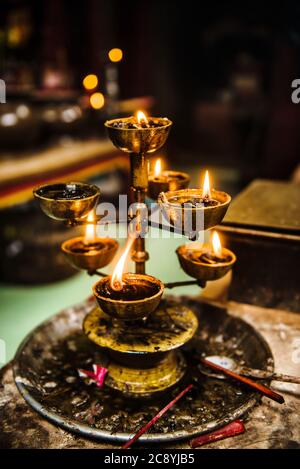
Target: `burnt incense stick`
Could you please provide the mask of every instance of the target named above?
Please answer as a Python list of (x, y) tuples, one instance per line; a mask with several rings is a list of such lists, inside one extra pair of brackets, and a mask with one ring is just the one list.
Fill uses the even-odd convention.
[(194, 386), (190, 384), (182, 391), (171, 401), (162, 409), (144, 426), (129, 440), (122, 446), (122, 449), (127, 449), (142, 435), (161, 417), (182, 397)]
[(228, 369), (204, 359), (200, 359), (201, 363), (215, 370), (220, 371), (227, 376), (228, 376), (241, 382), (258, 391), (262, 394), (271, 399), (281, 404), (285, 403), (283, 396), (277, 393), (271, 389), (246, 377), (240, 375)]
[(278, 373), (273, 373), (268, 371), (255, 369), (242, 366), (244, 367), (239, 368), (239, 373), (245, 376), (247, 376), (258, 379), (271, 379), (272, 381), (289, 382), (291, 383), (300, 384), (300, 377)]
[(190, 444), (191, 448), (195, 448), (214, 442), (234, 436), (241, 434), (245, 432), (245, 426), (241, 420), (236, 420), (228, 424), (215, 431), (210, 432), (190, 440)]

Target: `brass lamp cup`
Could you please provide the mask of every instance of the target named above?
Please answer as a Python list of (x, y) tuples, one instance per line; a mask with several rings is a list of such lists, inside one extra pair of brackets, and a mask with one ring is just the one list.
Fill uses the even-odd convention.
[[(184, 190), (170, 191), (165, 193), (161, 193), (158, 198), (158, 202), (168, 222), (173, 226), (179, 229), (184, 233), (188, 231), (185, 225), (187, 218), (189, 221), (190, 232), (197, 232), (210, 229), (219, 224), (220, 224), (224, 217), (231, 201), (230, 195), (221, 191), (211, 190), (211, 197), (218, 202), (219, 205), (203, 207), (205, 206), (195, 207), (183, 207), (179, 204), (186, 202), (191, 199), (202, 197), (202, 189), (182, 189)], [(169, 201), (175, 198), (174, 202)], [(199, 227), (199, 221), (201, 222), (201, 226)], [(203, 219), (202, 217), (198, 215), (203, 215)]]
[(111, 277), (109, 276), (100, 279), (93, 287), (93, 293), (100, 307), (105, 313), (114, 318), (124, 321), (132, 321), (145, 318), (157, 308), (160, 302), (164, 289), (164, 284), (159, 280), (152, 276), (144, 274), (127, 273), (123, 275), (123, 279), (137, 284), (141, 279), (159, 287), (159, 291), (152, 296), (138, 300), (118, 300), (107, 298), (106, 296), (99, 294), (98, 290), (99, 286), (103, 285), (107, 282), (110, 282)]
[(80, 270), (86, 270), (91, 272), (106, 266), (112, 261), (118, 249), (119, 243), (115, 240), (108, 238), (95, 238), (94, 243), (100, 243), (104, 246), (99, 249), (92, 249), (89, 251), (81, 253), (82, 252), (74, 252), (72, 249), (73, 246), (80, 242), (84, 242), (84, 237), (76, 237), (65, 241), (62, 243), (61, 248), (66, 258), (71, 265), (76, 268)]
[(148, 120), (161, 121), (161, 126), (135, 129), (117, 128), (112, 125), (116, 122), (131, 122), (132, 118), (114, 119), (105, 122), (109, 137), (114, 145), (122, 151), (130, 153), (152, 153), (154, 152), (164, 145), (173, 122), (166, 118), (153, 118), (149, 117)]
[(149, 177), (148, 194), (151, 199), (156, 200), (161, 192), (176, 191), (182, 189), (184, 189), (188, 187), (190, 181), (190, 177), (187, 173), (175, 171), (166, 170), (161, 173), (161, 176), (168, 178), (169, 177), (169, 181), (160, 181), (155, 179), (157, 178), (154, 174), (150, 174)]
[[(97, 203), (100, 193), (100, 189), (95, 185), (78, 182), (71, 182), (69, 183), (56, 183), (43, 185), (36, 188), (33, 192), (35, 199), (37, 199), (43, 212), (49, 217), (56, 220), (63, 221), (75, 222), (84, 218), (93, 210)], [(92, 194), (79, 199), (65, 198), (57, 198), (51, 197), (51, 191), (58, 190), (65, 190), (70, 184), (78, 188), (89, 191)]]
[(181, 266), (185, 273), (198, 280), (208, 281), (215, 280), (223, 277), (226, 273), (232, 269), (232, 267), (236, 261), (236, 257), (234, 253), (226, 248), (222, 248), (222, 251), (227, 258), (227, 255), (230, 259), (229, 261), (212, 264), (203, 263), (200, 259), (195, 259), (195, 257), (199, 258), (203, 254), (209, 251), (208, 245), (203, 245), (199, 250), (194, 248), (192, 243), (189, 245), (183, 245), (177, 248), (176, 252)]

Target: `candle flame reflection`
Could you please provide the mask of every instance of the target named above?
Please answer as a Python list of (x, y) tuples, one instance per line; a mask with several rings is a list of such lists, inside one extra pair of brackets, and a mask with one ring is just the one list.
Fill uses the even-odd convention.
[(122, 277), (126, 260), (130, 250), (135, 240), (135, 236), (130, 235), (128, 238), (124, 251), (121, 256), (117, 263), (112, 275), (110, 284), (112, 289), (120, 291), (125, 283), (122, 281)]
[(204, 198), (205, 197), (211, 198), (211, 194), (210, 185), (209, 175), (208, 171), (206, 171), (204, 181), (203, 188), (203, 190), (202, 194)]
[(94, 213), (92, 210), (88, 215), (87, 220), (88, 224), (86, 226), (85, 234), (84, 238), (84, 242), (85, 244), (89, 244), (93, 242), (95, 240), (96, 236), (96, 229)]
[(219, 235), (218, 234), (216, 231), (213, 231), (212, 238), (212, 253), (218, 257), (222, 257), (222, 247)]

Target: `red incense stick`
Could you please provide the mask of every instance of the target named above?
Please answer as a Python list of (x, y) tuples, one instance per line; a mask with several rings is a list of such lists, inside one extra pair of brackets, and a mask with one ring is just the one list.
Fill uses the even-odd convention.
[(277, 393), (271, 389), (265, 386), (250, 379), (240, 375), (230, 370), (205, 359), (200, 359), (201, 363), (215, 370), (220, 371), (226, 375), (239, 381), (258, 391), (267, 397), (281, 404), (285, 403), (283, 396)]
[(144, 426), (129, 440), (122, 446), (122, 449), (127, 449), (143, 434), (161, 417), (182, 397), (194, 386), (190, 384), (182, 391), (170, 402), (162, 409)]
[(195, 438), (190, 441), (190, 447), (195, 448), (210, 443), (224, 439), (233, 436), (244, 433), (245, 429), (243, 422), (239, 419), (228, 424), (217, 430), (200, 436)]

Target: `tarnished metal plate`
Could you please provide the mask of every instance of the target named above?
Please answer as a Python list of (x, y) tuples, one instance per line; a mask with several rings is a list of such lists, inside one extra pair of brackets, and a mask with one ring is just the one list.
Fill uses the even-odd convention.
[(29, 404), (42, 415), (63, 428), (90, 437), (122, 442), (126, 440), (153, 416), (191, 380), (194, 384), (193, 389), (172, 408), (165, 416), (158, 420), (149, 433), (142, 436), (139, 442), (167, 442), (193, 436), (215, 428), (241, 416), (258, 402), (259, 396), (244, 386), (228, 380), (218, 380), (201, 374), (194, 360), (195, 353), (209, 355), (224, 355), (229, 356), (241, 363), (254, 368), (273, 369), (273, 359), (269, 347), (259, 334), (245, 322), (229, 315), (222, 309), (204, 305), (199, 302), (185, 298), (176, 299), (168, 298), (168, 304), (185, 304), (198, 314), (199, 326), (195, 336), (185, 349), (185, 356), (188, 363), (188, 370), (183, 380), (172, 389), (152, 399), (134, 399), (124, 398), (122, 394), (107, 387), (99, 388), (93, 385), (88, 386), (78, 375), (77, 368), (89, 369), (93, 363), (101, 363), (103, 356), (99, 348), (85, 337), (81, 330), (83, 318), (94, 306), (94, 302), (86, 302), (63, 311), (41, 325), (30, 334), (21, 345), (15, 359), (14, 369), (15, 381), (19, 390)]

